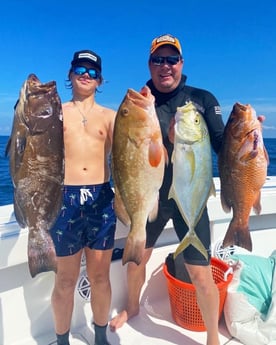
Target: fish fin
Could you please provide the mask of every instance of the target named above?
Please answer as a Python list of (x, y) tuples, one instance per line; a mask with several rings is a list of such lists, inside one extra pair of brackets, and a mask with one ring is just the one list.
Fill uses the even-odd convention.
[(159, 143), (159, 142), (153, 139), (154, 140), (151, 140), (149, 147), (149, 161), (150, 165), (154, 167), (158, 167), (162, 159), (162, 155), (163, 151), (162, 147)]
[(165, 160), (165, 163), (167, 167), (169, 163), (169, 158), (167, 150), (164, 145), (163, 148)]
[(138, 265), (140, 264), (143, 258), (145, 251), (145, 246), (146, 240), (145, 238), (141, 240), (134, 237), (133, 232), (130, 232), (127, 238), (123, 254), (122, 260), (122, 264), (124, 265), (129, 262), (134, 262)]
[(15, 164), (15, 168), (18, 169), (19, 169), (22, 163), (23, 158), (27, 143), (27, 130), (22, 126), (21, 125), (21, 130), (19, 131), (20, 135), (17, 135), (16, 138), (16, 144), (14, 158)]
[(239, 154), (239, 158), (241, 162), (248, 162), (256, 158), (259, 153), (260, 145), (263, 141), (262, 138), (262, 134), (259, 130), (255, 130), (248, 135), (248, 138), (242, 146)]
[(175, 156), (175, 150), (173, 150), (171, 157), (171, 163), (174, 164)]
[(125, 226), (129, 226), (131, 222), (131, 221), (121, 197), (119, 192), (115, 186), (115, 191), (114, 206), (115, 212), (118, 218)]
[(195, 232), (196, 231), (190, 231), (189, 229), (189, 231), (182, 240), (178, 247), (177, 248), (174, 254), (174, 259), (190, 245), (191, 245), (197, 249), (205, 258), (208, 262), (208, 254), (206, 249), (200, 240)]
[(221, 201), (221, 205), (225, 213), (229, 213), (231, 212), (231, 208), (226, 201), (224, 195), (222, 191), (221, 190), (220, 197)]
[(20, 199), (20, 196), (17, 195), (17, 191), (15, 188), (14, 193), (14, 205), (13, 203), (14, 209), (14, 213), (17, 223), (21, 226), (19, 227), (23, 228), (27, 227), (26, 218), (25, 220), (24, 214), (20, 206), (20, 202), (18, 202), (18, 199)]
[(240, 157), (240, 161), (243, 162), (247, 162), (255, 158), (256, 158), (257, 154), (258, 156), (258, 152), (257, 150), (253, 150), (249, 152)]
[(235, 245), (247, 249), (248, 251), (252, 251), (252, 242), (248, 226), (241, 228), (243, 227), (237, 227), (237, 226), (233, 220), (232, 220), (227, 231), (222, 244), (223, 248), (228, 246)]
[(214, 182), (212, 179), (212, 182), (210, 190), (209, 196), (212, 195), (215, 197), (216, 197), (216, 191)]
[(267, 163), (268, 166), (270, 162), (268, 153), (265, 147), (264, 148), (264, 153)]
[(260, 215), (261, 211), (261, 191), (260, 191), (256, 193), (257, 195), (254, 203), (253, 206), (254, 213), (257, 215)]
[[(176, 203), (179, 210), (186, 224), (189, 224), (189, 222), (185, 214), (182, 210), (181, 204), (178, 199), (177, 195), (175, 191), (175, 186), (174, 188), (173, 183), (170, 188), (168, 196), (168, 200), (170, 199), (174, 199), (175, 203)], [(202, 208), (201, 213), (203, 210)]]
[(11, 147), (11, 136), (10, 136), (6, 145), (5, 152), (5, 157), (8, 157), (10, 153)]
[(175, 190), (173, 184), (172, 184), (169, 191), (168, 196), (168, 200), (171, 199), (177, 200), (176, 199), (176, 195)]
[[(28, 245), (28, 261), (29, 269), (32, 279), (38, 274), (44, 272), (52, 271), (56, 272), (57, 268), (56, 255), (53, 242), (51, 237), (49, 233), (44, 234), (43, 239), (40, 241), (29, 238)], [(38, 244), (41, 243), (41, 245)]]
[(159, 203), (158, 200), (159, 202), (159, 197), (158, 197), (151, 212), (150, 213), (148, 219), (149, 222), (154, 222), (152, 221), (156, 220), (158, 212)]
[(176, 120), (175, 119), (175, 115), (170, 121), (168, 132), (168, 137), (169, 141), (173, 144), (175, 140), (175, 124)]

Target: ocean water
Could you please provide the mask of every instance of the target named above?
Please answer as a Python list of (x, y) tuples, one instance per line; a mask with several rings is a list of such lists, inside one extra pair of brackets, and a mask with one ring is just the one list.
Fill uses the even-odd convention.
[[(11, 179), (9, 172), (9, 159), (5, 155), (5, 151), (8, 140), (8, 136), (0, 136), (0, 206), (9, 204), (13, 202), (13, 187)], [(268, 176), (276, 175), (276, 138), (265, 138), (264, 140), (267, 151), (268, 151), (270, 162), (268, 169)], [(218, 173), (216, 157), (217, 156), (213, 155), (213, 176), (216, 177), (218, 176)]]

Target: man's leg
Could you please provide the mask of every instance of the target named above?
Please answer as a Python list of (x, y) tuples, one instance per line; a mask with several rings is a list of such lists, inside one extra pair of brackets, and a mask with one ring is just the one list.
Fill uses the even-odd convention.
[(186, 264), (186, 266), (193, 284), (196, 290), (197, 301), (206, 327), (207, 333), (207, 345), (219, 345), (218, 330), (219, 301), (219, 294), (218, 289), (213, 279), (211, 268), (211, 266), (201, 266)]

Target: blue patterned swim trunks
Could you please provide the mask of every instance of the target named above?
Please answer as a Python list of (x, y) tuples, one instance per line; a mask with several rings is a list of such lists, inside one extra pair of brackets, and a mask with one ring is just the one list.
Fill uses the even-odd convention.
[(84, 247), (88, 247), (91, 249), (105, 250), (113, 248), (114, 244), (115, 231), (116, 227), (116, 218), (113, 205), (114, 199), (114, 194), (109, 182), (103, 184), (84, 186), (79, 186), (65, 185), (63, 189), (63, 204), (59, 215), (50, 231), (54, 243), (57, 256), (66, 256), (75, 254)]

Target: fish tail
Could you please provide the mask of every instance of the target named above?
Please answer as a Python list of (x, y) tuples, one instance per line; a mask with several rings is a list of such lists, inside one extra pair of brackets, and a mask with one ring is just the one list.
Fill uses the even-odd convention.
[(233, 245), (236, 245), (243, 248), (247, 249), (248, 251), (252, 251), (252, 242), (248, 226), (242, 227), (237, 227), (234, 222), (231, 221), (231, 222), (224, 238), (222, 246), (225, 247)]
[(122, 263), (124, 265), (129, 262), (134, 262), (138, 265), (140, 264), (144, 255), (145, 249), (145, 240), (138, 240), (130, 233), (127, 238), (123, 254)]
[(44, 272), (52, 271), (57, 272), (56, 254), (52, 240), (49, 236), (48, 238), (44, 239), (44, 244), (40, 245), (31, 240), (28, 244), (28, 259), (29, 269), (32, 279), (38, 274)]
[(172, 184), (169, 191), (168, 195), (168, 199), (174, 199), (177, 203), (177, 199), (175, 191), (175, 187), (172, 185), (174, 184)]
[(174, 259), (190, 245), (191, 245), (197, 249), (205, 258), (208, 262), (208, 253), (206, 249), (200, 240), (195, 232), (196, 231), (189, 231), (182, 240), (178, 247), (177, 248), (174, 254)]

